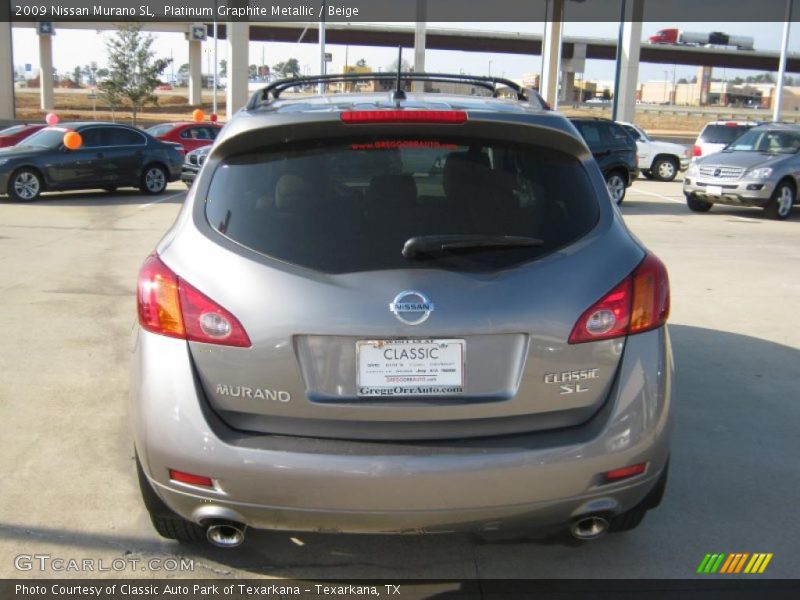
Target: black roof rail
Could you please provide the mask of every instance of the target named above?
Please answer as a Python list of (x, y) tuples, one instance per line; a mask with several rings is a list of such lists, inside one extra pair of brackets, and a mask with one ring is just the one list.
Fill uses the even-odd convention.
[[(511, 90), (519, 101), (536, 101), (544, 110), (550, 110), (549, 106), (535, 90), (527, 90), (512, 80), (498, 77), (468, 75), (464, 74), (427, 73), (404, 72), (400, 74), (400, 81), (413, 82), (461, 83), (483, 88), (491, 92), (493, 97), (498, 97), (502, 89), (506, 88)], [(380, 81), (395, 82), (398, 78), (398, 73), (356, 73), (321, 75), (289, 78), (276, 81), (253, 94), (246, 107), (249, 111), (279, 98), (282, 92), (291, 88), (321, 83)]]

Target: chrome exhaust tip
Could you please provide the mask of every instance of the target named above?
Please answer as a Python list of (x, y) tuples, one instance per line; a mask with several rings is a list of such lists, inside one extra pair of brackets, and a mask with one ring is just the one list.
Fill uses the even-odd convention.
[(603, 536), (608, 530), (610, 525), (607, 519), (601, 516), (593, 515), (587, 517), (583, 517), (575, 521), (572, 525), (570, 529), (571, 534), (577, 539), (582, 540), (589, 540), (596, 539)]
[(228, 549), (236, 548), (244, 542), (246, 526), (235, 522), (224, 521), (215, 522), (208, 526), (206, 533), (207, 538), (210, 543), (218, 547)]

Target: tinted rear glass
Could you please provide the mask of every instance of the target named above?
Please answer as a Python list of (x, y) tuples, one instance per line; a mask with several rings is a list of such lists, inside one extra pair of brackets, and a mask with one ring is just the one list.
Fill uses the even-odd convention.
[(169, 133), (174, 128), (174, 124), (164, 124), (151, 127), (145, 130), (146, 132), (155, 137), (163, 136)]
[(751, 128), (747, 126), (708, 125), (701, 134), (700, 141), (703, 143), (729, 144)]
[[(384, 137), (322, 143), (240, 155), (226, 159), (214, 172), (206, 206), (207, 219), (220, 233), (249, 248), (278, 259), (324, 272), (335, 273), (418, 267), (462, 270), (492, 270), (531, 260), (566, 245), (588, 232), (599, 219), (598, 201), (583, 166), (573, 157), (548, 149), (485, 140), (409, 139)], [(543, 240), (540, 247), (474, 249), (407, 259), (400, 253), (408, 238), (435, 235), (523, 236)]]

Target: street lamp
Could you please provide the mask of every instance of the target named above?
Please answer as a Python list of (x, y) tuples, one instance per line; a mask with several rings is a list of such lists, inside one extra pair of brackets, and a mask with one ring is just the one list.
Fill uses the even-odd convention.
[(489, 60), (488, 63), (488, 76), (491, 77), (491, 72), (492, 60)]

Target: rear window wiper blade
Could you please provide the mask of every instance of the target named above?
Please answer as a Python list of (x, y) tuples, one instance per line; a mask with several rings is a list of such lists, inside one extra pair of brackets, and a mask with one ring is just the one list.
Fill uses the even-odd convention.
[(405, 258), (414, 259), (424, 255), (432, 255), (453, 252), (486, 249), (494, 249), (532, 247), (538, 247), (544, 244), (543, 240), (535, 238), (522, 236), (484, 235), (476, 234), (449, 234), (447, 235), (436, 235), (418, 236), (410, 238), (404, 243), (402, 253)]

